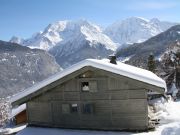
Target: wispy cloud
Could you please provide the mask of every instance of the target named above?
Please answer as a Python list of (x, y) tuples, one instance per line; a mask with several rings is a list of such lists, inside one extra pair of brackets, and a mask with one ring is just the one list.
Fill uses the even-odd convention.
[(141, 2), (143, 1), (137, 2), (137, 1), (134, 3), (132, 3), (126, 7), (127, 9), (132, 10), (157, 10), (170, 9), (175, 7), (179, 4), (178, 3), (169, 1), (145, 1)]

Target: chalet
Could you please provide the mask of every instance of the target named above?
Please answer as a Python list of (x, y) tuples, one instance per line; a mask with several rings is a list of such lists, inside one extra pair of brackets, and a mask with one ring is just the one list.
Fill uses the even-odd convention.
[(166, 83), (160, 78), (151, 72), (146, 70), (118, 62), (113, 64), (106, 60), (97, 60), (87, 59), (76, 64), (37, 84), (15, 95), (11, 100), (13, 106), (20, 105), (26, 103), (27, 107), (27, 120), (29, 125), (38, 126), (56, 127), (67, 128), (87, 129), (110, 130), (144, 130), (148, 129), (150, 125), (148, 115), (148, 93), (149, 91), (162, 94), (166, 91)]

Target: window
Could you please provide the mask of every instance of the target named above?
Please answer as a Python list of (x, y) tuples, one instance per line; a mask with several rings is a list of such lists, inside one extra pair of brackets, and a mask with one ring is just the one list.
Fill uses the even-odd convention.
[(84, 92), (97, 92), (97, 81), (89, 81), (85, 82), (81, 82), (81, 90)]
[(83, 113), (88, 114), (92, 114), (94, 111), (94, 105), (91, 103), (86, 103), (88, 104), (84, 104), (83, 107)]
[(77, 113), (78, 111), (78, 104), (71, 104), (71, 113)]
[(82, 91), (89, 91), (89, 82), (83, 82), (82, 81), (81, 86)]
[(78, 104), (62, 104), (62, 113), (66, 114), (73, 113), (77, 113), (78, 111)]

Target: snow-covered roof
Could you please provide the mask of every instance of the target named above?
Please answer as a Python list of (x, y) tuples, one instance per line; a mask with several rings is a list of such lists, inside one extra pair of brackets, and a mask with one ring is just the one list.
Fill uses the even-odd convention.
[(164, 80), (163, 80), (153, 73), (149, 71), (139, 68), (129, 65), (119, 62), (117, 62), (117, 65), (113, 64), (110, 63), (109, 60), (101, 60), (91, 59), (87, 59), (75, 64), (68, 68), (58, 73), (31, 87), (13, 96), (12, 95), (11, 101), (12, 103), (24, 97), (29, 95), (29, 94), (33, 93), (59, 79), (76, 71), (84, 67), (89, 66), (107, 71), (124, 76), (137, 80), (153, 85), (159, 87), (164, 88), (166, 92), (166, 84)]
[(12, 118), (16, 116), (16, 115), (20, 113), (26, 109), (26, 104), (23, 104), (17, 107), (12, 109), (11, 114), (10, 118), (11, 117)]

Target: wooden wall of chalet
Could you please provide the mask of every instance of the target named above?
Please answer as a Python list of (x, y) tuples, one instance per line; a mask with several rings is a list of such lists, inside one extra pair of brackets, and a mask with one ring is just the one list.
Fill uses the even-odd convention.
[(15, 116), (16, 125), (23, 124), (27, 123), (27, 115), (26, 110), (25, 110), (21, 112)]
[[(141, 82), (105, 71), (96, 69), (93, 71), (89, 71), (61, 84), (35, 98), (34, 98), (27, 103), (28, 117), (29, 124), (40, 125), (57, 127), (72, 128), (100, 129), (106, 130), (110, 130), (135, 129), (142, 130), (147, 129), (148, 125), (147, 95), (147, 88), (154, 87)], [(97, 90), (90, 92), (81, 92), (81, 81), (97, 81)], [(62, 108), (63, 104), (78, 104), (78, 113), (62, 113)], [(88, 114), (84, 114), (82, 110), (85, 103), (89, 103), (93, 104), (93, 113)]]

